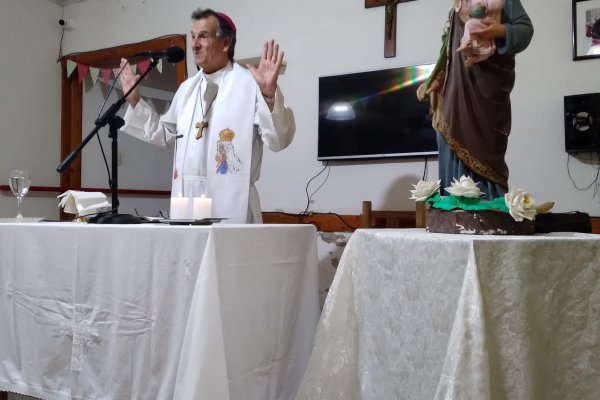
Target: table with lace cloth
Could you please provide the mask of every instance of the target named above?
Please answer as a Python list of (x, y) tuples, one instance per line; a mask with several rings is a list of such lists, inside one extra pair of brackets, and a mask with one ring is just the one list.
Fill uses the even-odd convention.
[(319, 316), (317, 244), (315, 227), (308, 225), (258, 225), (171, 226), (163, 224), (107, 225), (56, 222), (52, 223), (0, 223), (0, 392), (14, 392), (46, 400), (95, 399), (126, 400), (199, 400), (294, 399), (307, 364)]
[(435, 234), (416, 229), (363, 229), (355, 232), (346, 246), (322, 313), (312, 354), (297, 399), (405, 399), (409, 400), (458, 399), (597, 400), (600, 395), (600, 236), (574, 233), (560, 233), (531, 236), (481, 236)]

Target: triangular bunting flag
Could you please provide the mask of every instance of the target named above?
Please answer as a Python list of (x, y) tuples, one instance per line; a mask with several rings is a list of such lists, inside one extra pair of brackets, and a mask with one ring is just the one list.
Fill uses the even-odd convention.
[[(121, 70), (121, 68), (114, 68), (112, 71), (115, 78), (116, 80)], [(120, 87), (120, 82), (119, 80), (116, 84), (117, 87)]]
[(114, 70), (112, 70), (108, 68), (102, 68), (100, 71), (102, 75), (103, 79), (105, 85), (108, 86), (109, 84), (110, 77), (113, 71)]
[(161, 58), (158, 63), (156, 67), (156, 68), (162, 75), (162, 71), (163, 63), (162, 64), (163, 59)]
[(68, 79), (77, 66), (77, 63), (69, 59), (67, 59), (66, 67), (67, 77)]
[(134, 76), (137, 74), (137, 64), (133, 64), (135, 65), (131, 65), (132, 72)]
[(99, 75), (100, 69), (96, 67), (90, 67), (89, 69), (92, 80), (93, 85), (95, 85), (97, 81)]
[[(140, 70), (140, 74), (144, 74), (147, 70), (150, 64), (150, 59), (146, 59), (141, 61), (137, 64)], [(146, 74), (145, 79), (148, 79), (148, 75), (147, 76)]]
[(79, 83), (83, 83), (82, 82), (89, 68), (88, 66), (81, 64), (77, 64), (77, 68), (78, 72)]

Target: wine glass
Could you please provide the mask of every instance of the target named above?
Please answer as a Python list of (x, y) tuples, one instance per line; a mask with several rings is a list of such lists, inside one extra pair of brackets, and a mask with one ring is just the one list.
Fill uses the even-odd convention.
[(27, 194), (30, 186), (30, 178), (28, 170), (11, 170), (9, 174), (9, 184), (12, 192), (17, 198), (17, 202), (18, 206), (17, 211), (17, 219), (22, 219), (21, 210), (21, 205), (23, 197)]

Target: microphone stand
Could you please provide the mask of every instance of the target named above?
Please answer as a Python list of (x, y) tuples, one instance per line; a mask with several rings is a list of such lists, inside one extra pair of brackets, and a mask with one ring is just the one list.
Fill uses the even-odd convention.
[(82, 141), (61, 163), (56, 170), (60, 173), (66, 169), (85, 146), (102, 127), (109, 125), (109, 136), (112, 140), (111, 145), (111, 178), (109, 182), (111, 189), (113, 211), (107, 214), (99, 214), (89, 220), (88, 223), (111, 224), (137, 224), (141, 223), (141, 218), (128, 214), (118, 214), (119, 201), (118, 198), (118, 131), (124, 124), (124, 120), (116, 114), (125, 102), (127, 97), (140, 83), (144, 77), (159, 63), (160, 57), (153, 57), (147, 69), (127, 92), (113, 104), (109, 107), (105, 113), (95, 121), (95, 127)]

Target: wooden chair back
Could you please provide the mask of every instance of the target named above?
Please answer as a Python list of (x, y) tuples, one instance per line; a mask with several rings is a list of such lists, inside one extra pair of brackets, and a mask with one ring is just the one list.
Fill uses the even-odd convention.
[(371, 201), (363, 201), (362, 205), (361, 224), (361, 228), (413, 228), (417, 226), (416, 221), (417, 223), (416, 213), (412, 211), (373, 210)]

